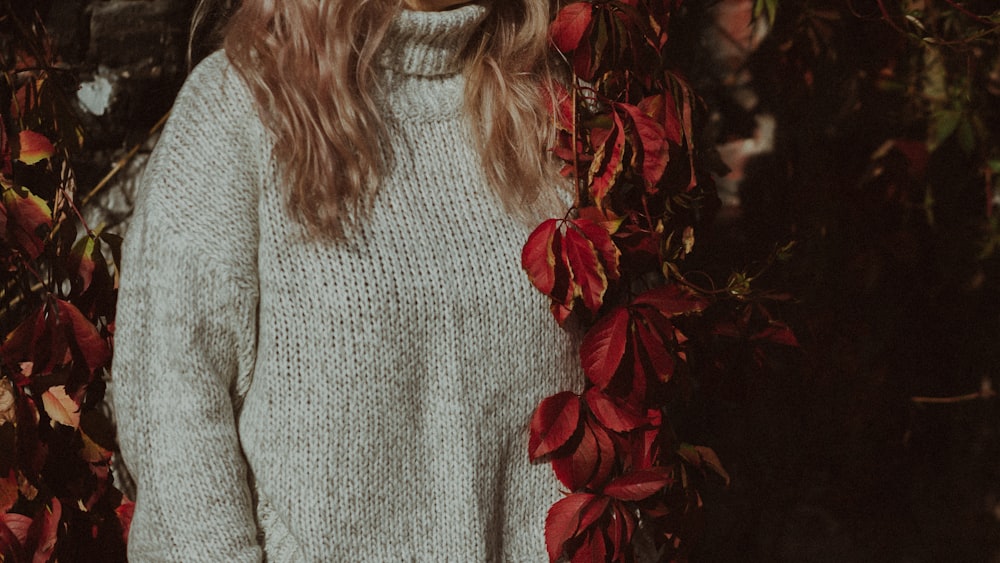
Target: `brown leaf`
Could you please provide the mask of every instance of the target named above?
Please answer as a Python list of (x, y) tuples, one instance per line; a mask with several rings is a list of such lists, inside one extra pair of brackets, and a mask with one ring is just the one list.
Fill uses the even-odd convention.
[(10, 422), (16, 421), (16, 398), (14, 394), (14, 390), (13, 385), (9, 379), (5, 377), (0, 379), (0, 425)]
[(676, 283), (672, 283), (644, 292), (631, 303), (635, 306), (644, 305), (652, 307), (668, 318), (680, 315), (686, 315), (703, 311), (709, 304), (708, 300), (695, 294), (691, 291)]
[(41, 395), (44, 409), (51, 419), (53, 424), (57, 423), (74, 428), (79, 428), (80, 412), (80, 406), (77, 400), (67, 394), (64, 385), (51, 387)]
[(688, 444), (681, 444), (677, 451), (678, 455), (686, 462), (695, 467), (703, 470), (707, 468), (723, 478), (726, 486), (728, 487), (731, 481), (730, 476), (723, 466), (717, 454), (711, 448), (704, 446), (695, 446)]

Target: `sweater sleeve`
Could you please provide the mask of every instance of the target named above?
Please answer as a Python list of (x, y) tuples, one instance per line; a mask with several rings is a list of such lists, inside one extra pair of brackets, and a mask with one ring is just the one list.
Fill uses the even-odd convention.
[(118, 310), (112, 390), (122, 456), (137, 484), (136, 506), (127, 550), (131, 563), (172, 561), (195, 562), (257, 562), (262, 560), (246, 466), (236, 429), (236, 404), (249, 385), (253, 370), (256, 344), (258, 192), (269, 155), (267, 136), (256, 114), (250, 94), (222, 53), (216, 53), (196, 68), (179, 94), (169, 121), (144, 173), (132, 226), (126, 236)]

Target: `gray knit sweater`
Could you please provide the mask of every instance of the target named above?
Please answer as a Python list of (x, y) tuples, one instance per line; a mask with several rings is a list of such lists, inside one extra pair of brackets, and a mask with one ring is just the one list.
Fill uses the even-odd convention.
[(149, 165), (126, 244), (116, 338), (114, 393), (122, 453), (139, 486), (128, 551), (131, 562), (442, 561), (546, 561), (543, 530), (546, 510), (561, 494), (549, 465), (529, 466), (525, 446), (530, 413), (541, 398), (579, 383), (574, 341), (549, 318), (545, 298), (533, 290), (519, 266), (519, 251), (531, 227), (511, 218), (486, 183), (461, 106), (465, 84), (455, 57), (484, 17), (484, 7), (473, 5), (446, 12), (403, 12), (395, 21), (382, 62), (383, 102), (395, 159), (366, 223), (344, 241), (310, 241), (284, 211), (268, 136), (248, 90), (221, 52), (204, 61), (190, 76)]

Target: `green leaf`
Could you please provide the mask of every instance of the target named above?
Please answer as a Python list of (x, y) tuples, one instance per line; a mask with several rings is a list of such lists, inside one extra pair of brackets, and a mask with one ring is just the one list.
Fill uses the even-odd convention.
[(953, 134), (958, 126), (962, 116), (962, 112), (958, 110), (941, 110), (933, 114), (930, 132), (929, 150), (932, 152), (944, 142), (949, 137)]
[(759, 18), (766, 12), (768, 24), (773, 24), (776, 18), (776, 14), (779, 0), (755, 0), (753, 15), (755, 19)]
[[(103, 257), (98, 249), (98, 241), (95, 237), (87, 236), (83, 236), (72, 248), (69, 259), (69, 265), (74, 275), (74, 282), (75, 284), (77, 275), (80, 282), (79, 291), (81, 293), (85, 292), (90, 286), (95, 270), (103, 261)], [(97, 258), (95, 261), (95, 254)]]
[(974, 151), (976, 143), (975, 135), (971, 124), (969, 120), (964, 118), (959, 121), (956, 133), (958, 142), (960, 147), (966, 154), (970, 154)]

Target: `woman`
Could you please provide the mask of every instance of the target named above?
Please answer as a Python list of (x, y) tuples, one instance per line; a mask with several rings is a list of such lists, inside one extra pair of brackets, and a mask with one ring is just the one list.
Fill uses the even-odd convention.
[(573, 339), (558, 329), (517, 264), (534, 216), (561, 212), (545, 155), (550, 130), (538, 86), (547, 76), (544, 60), (549, 9), (547, 0), (448, 1), (442, 0), (245, 0), (227, 26), (223, 50), (193, 70), (147, 169), (126, 247), (116, 336), (115, 397), (122, 453), (139, 486), (128, 551), (132, 563), (147, 561), (544, 561), (544, 513), (560, 494), (550, 468), (527, 463), (526, 436), (531, 411), (541, 398), (580, 382)]

